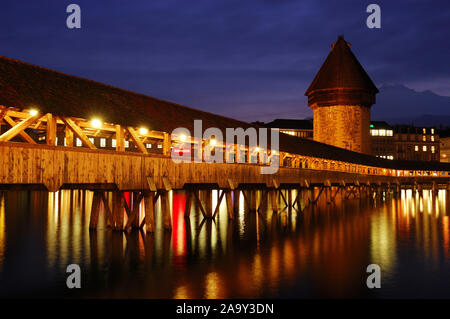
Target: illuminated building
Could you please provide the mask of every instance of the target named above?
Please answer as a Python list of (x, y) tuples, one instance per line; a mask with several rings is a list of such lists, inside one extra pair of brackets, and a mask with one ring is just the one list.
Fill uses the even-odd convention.
[(313, 109), (314, 129), (314, 140), (323, 143), (361, 153), (370, 154), (371, 150), (370, 144), (371, 140), (369, 132), (370, 126), (370, 108), (376, 101), (375, 95), (379, 92), (374, 84), (351, 50), (349, 43), (344, 40), (343, 36), (339, 36), (337, 41), (332, 44), (331, 51), (312, 82), (305, 93), (308, 98), (308, 105)]
[(287, 134), (293, 136), (309, 139), (313, 139), (313, 120), (283, 119), (276, 119), (276, 120), (262, 125), (269, 128), (278, 128), (281, 133)]
[(404, 125), (394, 126), (394, 141), (396, 153), (395, 155), (395, 159), (404, 160), (427, 161), (440, 161), (440, 153), (439, 136), (434, 128), (430, 127), (416, 127)]
[(393, 160), (395, 156), (394, 134), (393, 129), (389, 124), (383, 121), (372, 121), (370, 126), (371, 146), (372, 151), (372, 155), (383, 158)]

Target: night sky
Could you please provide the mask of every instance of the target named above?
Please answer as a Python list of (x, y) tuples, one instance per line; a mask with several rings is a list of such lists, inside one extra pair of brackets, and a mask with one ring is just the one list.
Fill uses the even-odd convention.
[[(302, 118), (312, 115), (303, 94), (329, 52), (331, 43), (342, 33), (352, 45), (352, 49), (377, 86), (388, 84), (401, 84), (418, 91), (429, 90), (441, 95), (450, 96), (450, 4), (448, 0), (436, 1), (413, 0), (385, 1), (256, 0), (150, 0), (29, 1), (2, 1), (0, 5), (0, 54), (67, 73), (84, 77), (171, 101), (247, 121), (281, 118)], [(80, 4), (82, 11), (82, 29), (72, 31), (66, 27), (66, 6), (71, 3)], [(381, 6), (382, 29), (366, 28), (366, 6), (374, 2)]]

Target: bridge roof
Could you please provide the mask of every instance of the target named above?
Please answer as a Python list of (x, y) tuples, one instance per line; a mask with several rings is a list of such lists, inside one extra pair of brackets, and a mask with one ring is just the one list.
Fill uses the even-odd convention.
[[(259, 126), (177, 104), (74, 76), (69, 75), (6, 57), (0, 57), (0, 105), (22, 109), (37, 108), (42, 113), (51, 113), (56, 115), (89, 119), (93, 117), (99, 117), (105, 122), (137, 127), (144, 126), (149, 129), (167, 132), (172, 132), (175, 128), (182, 127), (188, 128), (193, 135), (193, 124), (195, 119), (202, 119), (204, 129), (215, 126), (225, 132), (225, 128), (252, 127), (259, 128)], [(437, 163), (404, 163), (387, 160), (349, 151), (321, 143), (284, 134), (280, 134), (280, 150), (301, 155), (388, 168), (422, 169), (450, 170), (450, 164), (446, 165)]]
[(350, 48), (350, 44), (344, 40), (343, 36), (339, 36), (336, 42), (333, 43), (331, 51), (323, 64), (305, 93), (307, 96), (311, 94), (315, 91), (333, 89), (355, 89), (367, 91), (373, 93), (378, 93), (379, 91), (370, 78), (353, 53)]

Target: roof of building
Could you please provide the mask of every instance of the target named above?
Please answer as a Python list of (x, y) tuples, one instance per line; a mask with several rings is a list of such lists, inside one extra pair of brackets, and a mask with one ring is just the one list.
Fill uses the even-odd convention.
[(265, 127), (273, 128), (286, 129), (298, 129), (309, 130), (313, 130), (313, 120), (311, 119), (275, 119), (274, 121), (264, 124)]
[(391, 129), (394, 128), (387, 123), (388, 122), (383, 121), (371, 121), (371, 123), (370, 127), (374, 129)]
[[(193, 133), (194, 120), (199, 119), (203, 120), (203, 129), (210, 127), (216, 127), (225, 132), (226, 128), (236, 128), (241, 127), (245, 129), (251, 127), (259, 128), (259, 126), (158, 99), (78, 77), (73, 76), (5, 57), (0, 57), (0, 105), (22, 109), (37, 108), (42, 113), (52, 113), (56, 115), (89, 119), (96, 115), (105, 122), (138, 127), (144, 125), (149, 129), (170, 132), (179, 127), (186, 127)], [(450, 164), (441, 166), (434, 163), (406, 163), (391, 161), (350, 151), (321, 143), (284, 134), (280, 134), (280, 150), (285, 152), (308, 156), (388, 168), (409, 169), (412, 165), (418, 169), (423, 168), (450, 170)]]
[(367, 91), (373, 93), (378, 93), (379, 91), (372, 81), (351, 50), (349, 43), (345, 41), (343, 36), (339, 36), (336, 42), (332, 44), (332, 48), (331, 51), (310, 85), (305, 93), (307, 96), (317, 90), (334, 89), (354, 89)]
[[(423, 134), (423, 129), (426, 129), (426, 134), (431, 134), (431, 129), (435, 129), (434, 127), (420, 126), (421, 127), (410, 125), (396, 125), (392, 128), (394, 128), (395, 133), (408, 134)], [(435, 132), (436, 136), (438, 133), (436, 130)]]

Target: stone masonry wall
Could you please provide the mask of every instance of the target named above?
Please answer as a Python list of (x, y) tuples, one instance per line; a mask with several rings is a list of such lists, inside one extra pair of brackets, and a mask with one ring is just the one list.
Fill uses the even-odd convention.
[(344, 105), (334, 105), (336, 106), (323, 107), (313, 106), (314, 118), (313, 117), (314, 127), (314, 140), (357, 152), (371, 154), (370, 137), (369, 133), (370, 127), (370, 108), (356, 105), (352, 106)]

